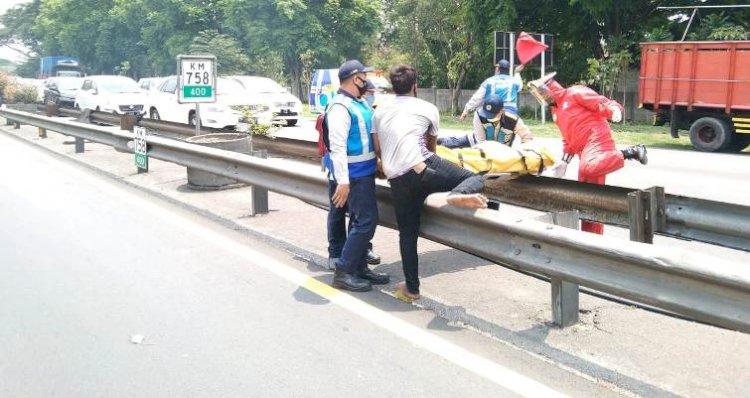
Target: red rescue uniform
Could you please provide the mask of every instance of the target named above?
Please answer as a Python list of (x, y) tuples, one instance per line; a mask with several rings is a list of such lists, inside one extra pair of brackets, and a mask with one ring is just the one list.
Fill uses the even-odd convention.
[[(616, 149), (608, 121), (612, 116), (611, 106), (617, 106), (622, 113), (623, 109), (620, 104), (607, 98), (584, 86), (577, 85), (565, 89), (552, 92), (556, 105), (552, 107), (553, 119), (562, 134), (564, 153), (578, 155), (580, 159), (578, 175), (578, 180), (582, 182), (605, 184), (606, 175), (619, 169), (624, 166), (624, 158), (622, 153)], [(602, 224), (583, 221), (581, 225), (581, 230), (602, 234), (604, 229)]]

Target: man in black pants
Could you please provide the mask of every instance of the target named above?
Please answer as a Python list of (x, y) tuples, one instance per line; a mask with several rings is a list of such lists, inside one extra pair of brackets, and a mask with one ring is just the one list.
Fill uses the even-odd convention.
[(484, 187), (482, 176), (470, 172), (435, 155), (435, 151), (439, 126), (439, 112), (435, 106), (416, 97), (417, 72), (412, 66), (398, 65), (391, 70), (390, 79), (397, 98), (379, 107), (373, 118), (373, 139), (376, 151), (381, 158), (384, 172), (390, 183), (399, 230), (399, 239), (405, 283), (399, 284), (396, 297), (407, 300), (419, 299), (419, 288), (417, 242), (419, 232), (421, 212), (426, 197), (433, 193), (451, 191), (446, 200), (451, 205), (468, 208), (487, 208), (487, 198), (480, 194)]

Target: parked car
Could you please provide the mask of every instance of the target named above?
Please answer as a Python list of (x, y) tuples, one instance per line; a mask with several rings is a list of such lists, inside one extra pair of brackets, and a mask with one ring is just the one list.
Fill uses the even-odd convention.
[(159, 77), (153, 77), (151, 78), (143, 78), (139, 79), (138, 84), (141, 89), (147, 92), (153, 91), (157, 91), (160, 84), (167, 78)]
[(288, 126), (294, 126), (302, 116), (302, 105), (301, 101), (272, 79), (254, 76), (230, 76), (229, 78), (241, 83), (247, 93), (247, 99), (250, 103), (264, 107), (274, 115), (273, 120), (280, 121), (285, 121)]
[[(237, 80), (223, 78), (218, 78), (216, 88), (217, 94), (215, 103), (208, 103), (200, 104), (201, 124), (208, 127), (234, 129), (246, 120), (245, 109), (255, 113), (264, 112), (254, 104), (248, 101), (246, 90)], [(157, 89), (148, 93), (148, 114), (151, 119), (164, 120), (181, 123), (195, 124), (195, 104), (182, 104), (178, 102), (178, 80), (176, 76), (172, 76), (165, 79)]]
[(54, 104), (59, 106), (74, 107), (77, 94), (83, 83), (83, 78), (71, 77), (54, 77), (46, 80), (44, 86), (44, 103), (49, 104)]
[(83, 109), (88, 109), (119, 114), (127, 114), (141, 116), (145, 114), (145, 97), (144, 93), (133, 79), (123, 76), (101, 75), (99, 76), (90, 76), (85, 78), (76, 98), (76, 107)]

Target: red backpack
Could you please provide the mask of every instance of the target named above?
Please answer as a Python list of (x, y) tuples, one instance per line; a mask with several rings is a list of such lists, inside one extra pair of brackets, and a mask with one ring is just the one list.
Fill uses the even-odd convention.
[(322, 157), (329, 151), (329, 141), (327, 125), (325, 121), (325, 113), (321, 113), (316, 120), (315, 128), (319, 134), (317, 146), (318, 150), (318, 155)]

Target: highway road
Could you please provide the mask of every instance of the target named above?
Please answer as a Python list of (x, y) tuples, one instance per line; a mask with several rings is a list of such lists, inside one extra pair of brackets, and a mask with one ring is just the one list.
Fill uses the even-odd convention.
[(291, 255), (211, 223), (183, 209), (0, 134), (0, 243), (0, 396), (5, 397), (356, 397), (396, 397), (607, 396), (616, 394), (608, 388), (466, 329), (450, 326), (429, 314), (376, 293), (354, 296), (337, 291), (305, 273)]

